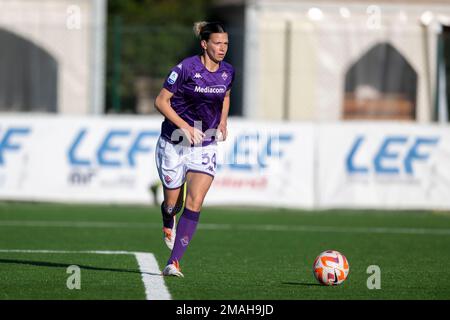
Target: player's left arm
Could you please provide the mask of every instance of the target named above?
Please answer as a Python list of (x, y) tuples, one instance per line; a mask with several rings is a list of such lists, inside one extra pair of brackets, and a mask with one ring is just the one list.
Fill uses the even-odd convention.
[(225, 141), (227, 137), (227, 124), (228, 116), (230, 105), (230, 94), (231, 90), (228, 90), (224, 98), (221, 116), (220, 123), (219, 122), (218, 128), (222, 133), (223, 141)]

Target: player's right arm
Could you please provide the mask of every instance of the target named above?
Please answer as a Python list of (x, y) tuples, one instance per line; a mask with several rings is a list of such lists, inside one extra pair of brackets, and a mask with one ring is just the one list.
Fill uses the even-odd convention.
[(173, 93), (163, 87), (160, 92), (155, 101), (155, 108), (164, 116), (184, 132), (191, 144), (197, 144), (201, 142), (204, 136), (203, 132), (191, 126), (177, 114), (173, 108), (171, 107), (170, 100), (173, 95)]

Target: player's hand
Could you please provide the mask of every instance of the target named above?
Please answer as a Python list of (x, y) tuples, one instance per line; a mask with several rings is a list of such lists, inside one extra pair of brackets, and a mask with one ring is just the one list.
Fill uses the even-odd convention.
[(192, 138), (193, 136), (193, 138), (191, 143), (198, 144), (200, 144), (203, 140), (205, 136), (205, 134), (200, 130), (196, 128), (192, 127), (191, 127), (193, 130)]
[(227, 123), (223, 123), (221, 122), (218, 126), (217, 130), (219, 131), (218, 134), (218, 141), (225, 141), (227, 137)]
[(202, 131), (194, 127), (188, 126), (184, 128), (182, 128), (182, 129), (190, 144), (199, 144), (202, 142), (205, 135)]

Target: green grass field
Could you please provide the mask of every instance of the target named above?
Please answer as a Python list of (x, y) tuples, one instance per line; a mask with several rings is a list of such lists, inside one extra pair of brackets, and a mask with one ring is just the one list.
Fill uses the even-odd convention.
[[(209, 208), (202, 210), (200, 226), (181, 263), (185, 278), (163, 278), (157, 275), (149, 275), (163, 280), (173, 299), (219, 299), (223, 300), (258, 299), (450, 299), (450, 213), (340, 210), (324, 211), (304, 211), (273, 209)], [(0, 299), (146, 299), (146, 292), (136, 257), (128, 254), (102, 254), (79, 252), (93, 250), (148, 252), (153, 254), (162, 270), (170, 254), (162, 240), (159, 208), (151, 207), (0, 203)], [(342, 285), (334, 287), (319, 286), (310, 270), (315, 257), (327, 248), (337, 250), (346, 255), (350, 264), (350, 275)], [(368, 290), (366, 283), (369, 276), (366, 272), (368, 265), (378, 265), (381, 270), (381, 290)], [(68, 290), (66, 282), (71, 275), (66, 272), (69, 265), (78, 265), (81, 271), (81, 289)], [(47, 252), (36, 252), (32, 250), (50, 250)], [(25, 252), (10, 250), (31, 250)]]

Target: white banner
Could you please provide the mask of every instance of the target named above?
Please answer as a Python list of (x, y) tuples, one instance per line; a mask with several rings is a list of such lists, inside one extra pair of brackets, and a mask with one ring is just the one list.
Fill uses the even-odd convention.
[[(216, 177), (205, 201), (205, 205), (247, 205), (300, 208), (323, 208), (346, 207), (351, 208), (450, 209), (450, 127), (386, 123), (348, 123), (315, 125), (311, 124), (264, 122), (230, 119), (228, 141), (219, 143), (218, 165)], [(150, 186), (159, 181), (154, 158), (155, 146), (160, 133), (161, 117), (49, 117), (24, 115), (20, 116), (2, 116), (0, 120), (0, 199), (72, 202), (150, 204), (154, 201)]]
[[(32, 117), (27, 116), (1, 117), (0, 124), (0, 199), (76, 202), (152, 204), (153, 196), (149, 190), (150, 186), (159, 180), (154, 159), (155, 146), (159, 135), (162, 118), (132, 117), (77, 118), (63, 117)], [(207, 196), (205, 204), (228, 204), (300, 207), (313, 207), (313, 167), (313, 127), (309, 125), (262, 123), (234, 120), (230, 120), (229, 137), (226, 142), (219, 143), (218, 168), (216, 177), (212, 188)]]
[(442, 126), (426, 126), (407, 124), (379, 123), (347, 123), (320, 125), (317, 132), (319, 170), (317, 196), (321, 208), (348, 207), (410, 209), (416, 208), (439, 209), (450, 208), (450, 128)]
[(314, 126), (309, 124), (245, 121), (234, 119), (229, 125), (229, 137), (225, 143), (219, 143), (219, 165), (217, 174), (207, 198), (207, 204), (252, 205), (287, 207), (301, 207), (312, 208), (314, 204), (314, 192), (313, 188), (314, 176), (313, 164), (314, 156)]
[(149, 187), (158, 177), (155, 168), (154, 149), (160, 130), (161, 119), (116, 117), (112, 118), (79, 118), (22, 116), (24, 117), (2, 117), (0, 121), (0, 198), (5, 199), (58, 201), (71, 202), (126, 203), (151, 203), (152, 199)]

